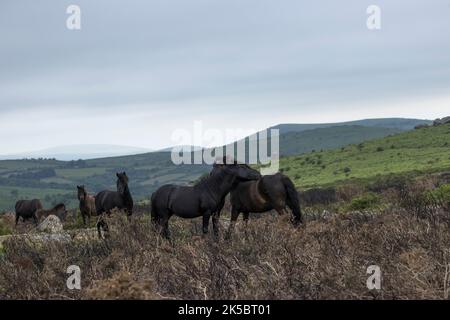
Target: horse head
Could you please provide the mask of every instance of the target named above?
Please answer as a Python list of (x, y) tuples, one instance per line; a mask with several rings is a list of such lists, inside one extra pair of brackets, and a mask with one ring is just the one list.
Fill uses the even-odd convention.
[(78, 196), (78, 200), (83, 201), (81, 200), (85, 200), (87, 196), (87, 193), (84, 185), (78, 186), (77, 184)]
[(123, 195), (127, 190), (128, 188), (128, 182), (129, 180), (125, 172), (121, 172), (123, 173), (116, 173), (117, 178), (117, 191), (121, 194)]
[(261, 178), (259, 171), (252, 168), (246, 164), (237, 163), (237, 161), (234, 161), (229, 164), (231, 162), (220, 163), (216, 163), (213, 165), (213, 169), (211, 173), (212, 174), (216, 173), (219, 169), (225, 173), (234, 177), (238, 180), (242, 181), (242, 180), (246, 181), (251, 180), (257, 180)]

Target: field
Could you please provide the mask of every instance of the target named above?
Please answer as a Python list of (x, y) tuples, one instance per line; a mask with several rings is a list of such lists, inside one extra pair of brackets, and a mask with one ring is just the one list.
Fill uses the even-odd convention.
[[(190, 184), (211, 169), (206, 165), (188, 165), (176, 166), (172, 163), (170, 152), (154, 152), (139, 155), (75, 161), (62, 161), (39, 159), (0, 161), (0, 212), (13, 210), (15, 202), (19, 199), (41, 198), (47, 208), (63, 201), (68, 207), (76, 208), (76, 185), (85, 185), (91, 194), (106, 189), (115, 189), (115, 172), (126, 171), (130, 179), (130, 189), (136, 201), (149, 200), (151, 193), (164, 183)], [(356, 156), (349, 147), (345, 153), (327, 152), (325, 150), (340, 148), (352, 143), (357, 144), (373, 139), (392, 135), (411, 128), (416, 124), (425, 122), (420, 120), (396, 119), (381, 119), (374, 122), (369, 120), (350, 123), (348, 125), (315, 127), (319, 125), (280, 125), (280, 145), (281, 155), (296, 155), (282, 160), (286, 174), (293, 178), (299, 188), (324, 185), (340, 180), (366, 175), (357, 168), (372, 166), (377, 158), (389, 162), (392, 155), (395, 161), (399, 159), (393, 149), (390, 154), (383, 152), (376, 154), (370, 154), (365, 150)], [(324, 154), (329, 167), (323, 170), (323, 160), (311, 162), (310, 157)], [(353, 172), (342, 174), (343, 163), (351, 162)], [(445, 164), (441, 158), (438, 162), (428, 165), (432, 169), (441, 169)], [(440, 150), (429, 150), (427, 145), (423, 152), (440, 152)], [(305, 161), (297, 159), (308, 159), (303, 166), (298, 166)], [(433, 154), (424, 154), (425, 158)], [(352, 164), (358, 160), (361, 164)], [(309, 154), (314, 150), (316, 151), (314, 155)], [(408, 170), (416, 164), (411, 164)], [(308, 154), (302, 158), (301, 154)], [(409, 155), (415, 156), (416, 152)]]
[[(23, 233), (34, 234), (33, 226), (25, 224), (14, 230), (12, 216), (0, 218), (0, 234), (14, 234), (3, 238), (0, 250), (0, 299), (292, 299), (448, 299), (450, 283), (450, 176), (447, 171), (450, 167), (450, 124), (406, 132), (333, 150), (312, 152), (304, 155), (282, 158), (281, 167), (283, 172), (293, 178), (301, 191), (300, 198), (306, 223), (295, 229), (288, 216), (279, 216), (272, 212), (252, 215), (247, 226), (240, 220), (231, 239), (227, 241), (224, 236), (229, 223), (229, 203), (226, 204), (221, 220), (221, 233), (217, 239), (211, 233), (203, 237), (201, 230), (201, 219), (185, 220), (174, 217), (170, 221), (171, 241), (164, 240), (150, 223), (149, 206), (138, 206), (130, 222), (118, 212), (109, 217), (110, 235), (105, 241), (97, 239), (94, 232), (82, 229), (79, 217), (69, 216), (63, 228), (70, 234), (70, 240), (29, 241)], [(131, 159), (124, 157), (120, 159), (104, 159), (76, 164), (87, 167), (75, 168), (60, 167), (56, 170), (67, 179), (86, 179), (115, 170)], [(69, 290), (65, 287), (67, 266), (76, 264), (82, 271), (82, 290)], [(372, 290), (367, 287), (367, 268), (374, 265), (381, 269), (381, 290)], [(134, 175), (139, 170), (160, 170), (155, 166), (148, 166), (146, 155), (133, 158)], [(183, 179), (182, 172), (167, 168), (165, 174), (171, 179)], [(4, 193), (12, 194), (12, 189), (3, 189)], [(160, 164), (167, 161), (161, 154)], [(143, 185), (152, 180), (147, 177)]]
[(380, 139), (373, 140), (358, 144), (350, 145), (337, 150), (321, 151), (298, 156), (281, 158), (281, 168), (283, 172), (293, 179), (298, 187), (305, 188), (330, 186), (355, 181), (370, 181), (382, 176), (393, 175), (417, 175), (423, 173), (450, 171), (450, 125), (424, 128), (394, 135)]
[[(217, 240), (211, 235), (201, 237), (200, 219), (184, 220), (175, 218), (171, 219), (172, 242), (162, 239), (150, 224), (147, 215), (135, 217), (130, 223), (121, 215), (110, 217), (111, 235), (106, 241), (77, 239), (70, 242), (49, 241), (39, 243), (12, 238), (4, 242), (0, 262), (0, 299), (237, 299), (447, 299), (449, 294), (450, 218), (447, 207), (436, 207), (430, 211), (413, 211), (411, 207), (391, 204), (388, 208), (341, 213), (306, 208), (306, 224), (296, 228), (291, 225), (287, 216), (279, 217), (269, 213), (251, 218), (247, 228), (240, 222), (231, 240), (224, 240), (223, 235)], [(68, 290), (65, 285), (68, 275), (64, 272), (70, 264), (79, 266), (82, 272), (81, 290)], [(373, 264), (381, 268), (381, 290), (369, 290), (366, 284), (368, 277), (367, 268)], [(226, 228), (227, 219), (222, 219), (222, 228)]]

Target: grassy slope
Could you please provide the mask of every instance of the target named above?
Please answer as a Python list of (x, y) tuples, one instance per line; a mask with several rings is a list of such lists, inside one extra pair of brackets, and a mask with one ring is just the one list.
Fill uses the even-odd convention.
[[(411, 131), (363, 143), (359, 147), (355, 144), (341, 149), (311, 153), (299, 156), (281, 158), (281, 168), (289, 176), (294, 179), (296, 185), (304, 188), (329, 185), (352, 179), (367, 179), (392, 173), (399, 174), (413, 172), (432, 172), (450, 170), (450, 125), (426, 128)], [(351, 171), (345, 170), (346, 167)]]
[[(350, 179), (370, 179), (376, 176), (391, 173), (402, 173), (416, 171), (440, 171), (450, 169), (450, 125), (411, 131), (363, 143), (360, 149), (356, 144), (340, 149), (281, 158), (281, 167), (295, 182), (297, 186), (304, 188), (329, 185)], [(186, 184), (196, 179), (203, 173), (210, 169), (206, 166), (174, 166), (170, 159), (170, 153), (160, 152), (138, 155), (84, 161), (86, 167), (80, 168), (67, 167), (68, 163), (59, 161), (0, 161), (0, 178), (7, 182), (9, 174), (45, 167), (55, 168), (57, 176), (29, 182), (40, 184), (31, 188), (27, 181), (20, 185), (0, 184), (0, 210), (11, 210), (17, 198), (31, 198), (36, 197), (44, 199), (47, 194), (46, 206), (61, 200), (72, 206), (76, 201), (75, 184), (85, 184), (90, 192), (96, 192), (106, 188), (115, 189), (115, 172), (125, 170), (130, 177), (130, 189), (137, 200), (147, 198), (160, 185), (166, 183)], [(308, 131), (301, 133), (302, 143), (306, 142), (318, 145), (319, 138), (312, 135), (307, 139)], [(282, 142), (282, 146), (299, 146), (294, 141), (300, 139), (296, 132), (291, 134), (282, 139), (290, 139), (291, 143)], [(350, 127), (341, 127), (337, 139), (341, 138)], [(16, 189), (20, 194), (14, 198), (11, 192)], [(325, 141), (329, 139), (333, 140), (333, 134), (329, 134)], [(349, 168), (350, 172), (345, 172), (344, 168)], [(337, 130), (332, 128), (322, 130)], [(51, 188), (48, 182), (52, 182)]]

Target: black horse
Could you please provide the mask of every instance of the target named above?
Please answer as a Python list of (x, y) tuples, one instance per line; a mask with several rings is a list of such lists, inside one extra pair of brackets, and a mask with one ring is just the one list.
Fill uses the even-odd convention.
[(15, 220), (16, 227), (21, 216), (23, 221), (30, 219), (34, 219), (33, 220), (36, 225), (38, 223), (38, 219), (36, 214), (38, 210), (42, 210), (43, 208), (41, 201), (38, 199), (35, 199), (31, 200), (20, 200), (16, 202), (15, 207), (15, 211), (16, 215)]
[[(280, 173), (272, 175), (266, 175), (257, 180), (241, 182), (232, 189), (230, 195), (230, 200), (232, 209), (231, 216), (231, 222), (228, 229), (227, 238), (231, 235), (238, 217), (241, 212), (243, 213), (243, 219), (247, 224), (250, 213), (263, 213), (274, 209), (281, 215), (287, 212), (286, 206), (291, 209), (293, 217), (292, 221), (294, 225), (302, 224), (303, 220), (299, 201), (299, 197), (294, 185), (288, 177)], [(217, 216), (220, 216), (220, 212), (224, 206), (225, 196), (219, 206)]]
[(95, 197), (95, 207), (97, 213), (100, 217), (97, 223), (97, 229), (99, 237), (101, 238), (101, 233), (100, 228), (103, 228), (104, 231), (108, 231), (108, 226), (101, 215), (105, 213), (109, 214), (111, 210), (115, 208), (126, 211), (128, 217), (132, 216), (133, 206), (133, 201), (128, 185), (129, 180), (125, 172), (120, 173), (116, 173), (117, 178), (117, 191), (111, 191), (107, 190), (99, 192)]
[(208, 231), (210, 217), (213, 215), (213, 224), (214, 234), (218, 236), (218, 216), (213, 214), (217, 211), (222, 200), (230, 191), (238, 181), (258, 179), (260, 176), (259, 172), (245, 165), (235, 165), (219, 166), (215, 165), (212, 173), (193, 186), (179, 186), (171, 184), (162, 186), (152, 194), (151, 201), (152, 210), (151, 214), (153, 223), (162, 228), (162, 233), (164, 237), (169, 238), (168, 221), (171, 216), (174, 215), (184, 218), (194, 218), (203, 216), (203, 232), (205, 235)]

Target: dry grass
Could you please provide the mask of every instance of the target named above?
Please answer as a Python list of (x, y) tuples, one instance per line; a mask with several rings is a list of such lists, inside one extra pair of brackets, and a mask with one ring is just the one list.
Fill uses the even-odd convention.
[[(239, 224), (232, 241), (215, 241), (212, 236), (200, 237), (199, 221), (171, 220), (172, 242), (165, 241), (154, 232), (145, 215), (130, 221), (117, 216), (110, 219), (111, 235), (107, 241), (75, 241), (68, 243), (49, 242), (44, 245), (31, 244), (16, 239), (5, 241), (3, 254), (0, 258), (0, 299), (114, 299), (118, 298), (135, 299), (443, 299), (448, 297), (450, 252), (450, 236), (448, 224), (435, 219), (419, 219), (400, 210), (367, 214), (347, 214), (309, 217), (306, 225), (295, 230), (288, 222), (288, 217), (278, 217), (267, 214), (263, 218), (251, 220), (246, 232)], [(366, 289), (366, 268), (373, 264), (380, 265), (383, 277), (381, 291)], [(80, 266), (82, 273), (82, 290), (67, 290), (65, 269), (72, 264)]]

